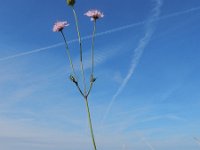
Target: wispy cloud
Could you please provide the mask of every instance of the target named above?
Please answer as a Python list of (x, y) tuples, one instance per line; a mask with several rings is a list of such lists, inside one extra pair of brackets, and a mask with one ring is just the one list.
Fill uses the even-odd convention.
[[(2, 57), (1, 56), (0, 61), (2, 61), (8, 60), (20, 57), (27, 55), (28, 55), (40, 52), (59, 47), (64, 45), (64, 43), (62, 42), (60, 43), (59, 43), (51, 45), (44, 47), (31, 50), (28, 50), (28, 51), (16, 54), (5, 57)], [(147, 22), (146, 21), (143, 21), (139, 22), (130, 24), (115, 28), (102, 32), (96, 34), (97, 38), (99, 36), (102, 36), (113, 33), (128, 29), (138, 26), (143, 25)], [(157, 21), (173, 17), (189, 13), (193, 12), (198, 11), (200, 10), (200, 7), (197, 7), (189, 9), (186, 10), (173, 13), (160, 17), (155, 18), (151, 21)], [(85, 36), (81, 39), (86, 40), (92, 38), (92, 35), (88, 35), (86, 36)], [(79, 41), (77, 40), (79, 39), (74, 39), (69, 41), (69, 44), (72, 43)]]
[[(120, 43), (121, 44), (112, 45), (100, 48), (96, 50), (95, 59), (95, 66), (96, 66), (102, 63), (108, 59), (109, 58), (119, 54), (121, 49), (123, 49), (123, 47), (124, 45)], [(91, 66), (91, 56), (89, 51), (83, 55), (85, 56), (83, 61), (84, 63), (84, 67), (85, 69), (89, 69)], [(79, 67), (79, 57), (78, 57), (74, 60), (74, 64), (75, 68), (80, 68)], [(75, 69), (77, 70), (79, 69)]]
[(137, 47), (135, 48), (132, 61), (131, 64), (131, 66), (128, 72), (128, 73), (124, 79), (122, 83), (115, 94), (114, 95), (111, 100), (106, 111), (102, 121), (103, 123), (105, 119), (110, 111), (111, 108), (117, 97), (122, 91), (126, 85), (133, 74), (137, 65), (138, 64), (141, 57), (146, 46), (149, 42), (154, 32), (155, 24), (154, 25), (154, 20), (157, 20), (160, 14), (160, 9), (162, 5), (162, 0), (154, 0), (156, 3), (156, 5), (152, 11), (152, 15), (151, 16), (146, 23), (145, 35), (141, 38)]
[(0, 149), (6, 150), (17, 149), (37, 149), (41, 150), (66, 149), (79, 149), (82, 147), (74, 145), (76, 141), (77, 142), (82, 144), (79, 145), (86, 145), (87, 141), (83, 135), (83, 134), (67, 132), (67, 134), (59, 131), (45, 128), (36, 127), (33, 125), (24, 122), (24, 121), (2, 119), (1, 117), (0, 122), (0, 134), (1, 132), (0, 139)]
[(175, 121), (181, 121), (179, 122), (187, 121), (187, 120), (183, 118), (178, 116), (179, 115), (171, 114), (168, 114), (164, 115), (159, 115), (153, 116), (149, 116), (141, 120), (138, 120), (137, 124), (138, 123), (147, 122), (156, 121), (164, 119)]
[(145, 145), (151, 150), (155, 150), (155, 149), (152, 144), (148, 141), (146, 140), (145, 136), (140, 133), (137, 133), (142, 141), (142, 143), (143, 141)]
[(196, 137), (192, 138), (199, 144), (200, 147), (200, 139), (199, 139)]

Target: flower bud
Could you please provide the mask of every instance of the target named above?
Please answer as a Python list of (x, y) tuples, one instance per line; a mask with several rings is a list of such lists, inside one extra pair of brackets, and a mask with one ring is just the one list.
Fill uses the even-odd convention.
[(75, 2), (75, 0), (66, 0), (68, 5), (70, 6), (74, 6)]
[(97, 79), (93, 77), (95, 76), (91, 75), (90, 80), (91, 83), (94, 83), (96, 80)]
[(76, 85), (78, 83), (73, 75), (69, 75), (71, 76), (69, 77), (71, 81), (75, 83)]

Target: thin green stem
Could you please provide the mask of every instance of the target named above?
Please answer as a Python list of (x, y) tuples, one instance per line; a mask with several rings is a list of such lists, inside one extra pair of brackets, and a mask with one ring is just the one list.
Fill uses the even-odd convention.
[(86, 98), (85, 96), (86, 110), (87, 108), (88, 119), (90, 130), (92, 141), (94, 149), (95, 150), (97, 150), (95, 142), (94, 134), (93, 131), (91, 118), (90, 113), (88, 102), (87, 96)]
[(88, 91), (87, 95), (88, 97), (92, 89), (94, 81), (93, 82), (94, 76), (94, 44), (95, 40), (96, 26), (96, 20), (94, 20), (94, 25), (93, 30), (92, 41), (91, 56), (91, 62), (92, 66), (90, 83), (90, 87)]
[(88, 97), (92, 89), (93, 85), (94, 82), (90, 82), (90, 87), (86, 96)]
[(72, 70), (73, 73), (76, 79), (77, 79), (77, 78), (73, 64), (70, 54), (70, 53), (67, 41), (65, 36), (62, 30), (61, 29), (61, 33), (65, 43), (66, 50), (70, 63)]
[(78, 82), (75, 84), (78, 90), (83, 97), (85, 97), (85, 96), (81, 89), (80, 90), (80, 85), (79, 87)]
[(94, 26), (93, 30), (92, 43), (91, 55), (92, 65), (92, 71), (91, 74), (93, 78), (94, 75), (94, 44), (95, 40), (96, 26), (96, 20), (94, 20)]
[[(69, 49), (67, 41), (65, 36), (62, 30), (61, 29), (61, 33), (65, 43), (66, 49), (67, 54), (69, 59), (72, 70), (73, 73), (76, 80), (77, 80), (77, 75), (76, 75), (72, 60), (71, 58)], [(82, 96), (84, 97), (84, 95), (78, 84), (78, 81), (76, 81), (76, 84), (75, 82), (77, 88)]]
[(74, 15), (76, 26), (76, 28), (78, 36), (79, 43), (80, 49), (80, 63), (82, 75), (84, 88), (84, 93), (86, 96), (87, 90), (86, 83), (84, 69), (82, 57), (82, 42), (80, 33), (78, 24), (78, 20), (76, 12), (73, 6), (72, 8)]

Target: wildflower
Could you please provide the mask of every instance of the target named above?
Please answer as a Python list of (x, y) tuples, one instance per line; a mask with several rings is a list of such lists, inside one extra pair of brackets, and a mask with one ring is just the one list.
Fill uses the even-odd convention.
[(91, 21), (94, 21), (100, 18), (103, 18), (104, 17), (103, 13), (97, 10), (90, 10), (83, 15), (85, 15), (89, 17), (91, 17)]
[(75, 0), (66, 0), (68, 5), (71, 6), (73, 6), (75, 4)]
[(61, 22), (59, 21), (55, 23), (53, 27), (53, 31), (56, 32), (62, 31), (63, 30), (65, 26), (69, 26), (69, 24), (65, 21)]

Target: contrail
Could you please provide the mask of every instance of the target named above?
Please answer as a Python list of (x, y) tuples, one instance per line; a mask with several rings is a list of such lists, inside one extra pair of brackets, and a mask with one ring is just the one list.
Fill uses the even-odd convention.
[(26, 55), (32, 54), (35, 53), (49, 49), (58, 47), (64, 44), (65, 43), (60, 43), (56, 44), (49, 46), (41, 48), (35, 49), (30, 51), (17, 54), (5, 57), (1, 58), (0, 57), (0, 61), (3, 61), (11, 59), (18, 57), (20, 57)]
[(141, 38), (137, 47), (135, 48), (133, 58), (131, 64), (131, 66), (128, 72), (128, 73), (120, 86), (117, 91), (112, 98), (106, 110), (105, 114), (103, 118), (102, 123), (102, 125), (107, 116), (110, 111), (111, 108), (117, 97), (122, 91), (128, 82), (134, 72), (137, 65), (141, 57), (146, 46), (149, 42), (154, 32), (155, 24), (154, 25), (154, 20), (157, 20), (160, 14), (160, 9), (162, 5), (162, 0), (153, 0), (156, 2), (156, 6), (154, 8), (152, 12), (153, 12), (152, 16), (147, 20), (146, 25), (146, 29), (144, 37)]
[[(45, 47), (32, 50), (25, 52), (20, 53), (13, 55), (1, 58), (0, 57), (0, 61), (3, 61), (19, 57), (35, 53), (47, 50), (54, 48), (59, 47), (64, 45), (64, 42), (60, 42), (62, 43), (59, 43)], [(139, 23), (135, 23), (123, 26), (109, 30), (102, 32), (96, 34), (96, 37), (101, 36), (108, 34), (109, 34), (120, 31), (130, 28), (144, 24), (144, 22), (137, 22)], [(88, 36), (84, 36), (82, 39), (82, 40), (86, 40), (92, 38), (92, 35), (86, 35)], [(70, 44), (78, 41), (78, 39), (75, 39), (68, 41), (68, 44)]]
[[(58, 44), (51, 45), (46, 47), (35, 49), (25, 52), (24, 52), (9, 56), (0, 58), (0, 61), (3, 61), (19, 57), (32, 54), (35, 53), (47, 50), (58, 47), (64, 45), (64, 43), (56, 43)], [(96, 34), (96, 36), (102, 36), (108, 34), (114, 33), (120, 31), (135, 27), (141, 25), (142, 25), (146, 23), (146, 21), (143, 21), (139, 22), (123, 26), (109, 30), (102, 32)], [(196, 11), (199, 11), (200, 9), (200, 7), (197, 7), (189, 9), (183, 11), (172, 13), (168, 15), (163, 16), (159, 18), (155, 18), (151, 21), (157, 21), (173, 17), (189, 13)], [(81, 38), (84, 40), (90, 39), (92, 36), (93, 35), (88, 35)], [(77, 39), (72, 39), (74, 40), (70, 40), (69, 43), (77, 42), (79, 40)]]

